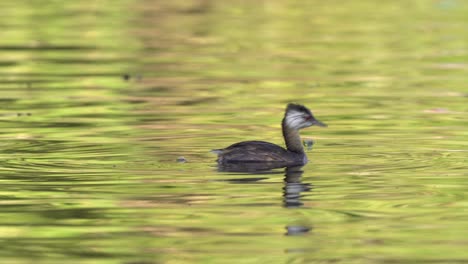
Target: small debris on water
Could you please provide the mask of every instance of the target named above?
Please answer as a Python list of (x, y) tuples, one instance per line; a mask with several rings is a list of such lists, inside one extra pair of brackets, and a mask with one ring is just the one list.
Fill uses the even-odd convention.
[(184, 158), (186, 157), (181, 156), (179, 157), (178, 157), (176, 161), (179, 163), (184, 163), (188, 161)]
[(124, 73), (123, 78), (125, 81), (129, 81), (131, 77), (130, 74), (125, 74)]
[(311, 139), (305, 139), (303, 141), (303, 145), (308, 149), (306, 150), (311, 150), (315, 142)]

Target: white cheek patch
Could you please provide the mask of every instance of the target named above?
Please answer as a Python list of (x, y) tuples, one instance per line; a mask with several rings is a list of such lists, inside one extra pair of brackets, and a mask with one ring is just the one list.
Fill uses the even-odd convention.
[(302, 112), (294, 111), (289, 111), (286, 115), (286, 122), (287, 126), (291, 128), (298, 129), (300, 128), (304, 121), (302, 117), (303, 115), (303, 113)]

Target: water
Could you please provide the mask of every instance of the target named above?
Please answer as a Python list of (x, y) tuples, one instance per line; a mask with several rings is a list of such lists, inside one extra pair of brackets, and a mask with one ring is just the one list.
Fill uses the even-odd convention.
[[(2, 2), (0, 53), (0, 184), (0, 259), (2, 263), (226, 263), (464, 263), (468, 261), (467, 142), (467, 4), (456, 0), (426, 1), (354, 2), (288, 1), (113, 1), (43, 2), (38, 1)], [(280, 121), (287, 102), (305, 103), (328, 128), (315, 127), (302, 131), (302, 137), (315, 143), (308, 155), (311, 162), (302, 168), (281, 169), (259, 173), (219, 172), (209, 149), (221, 148), (242, 140), (264, 140), (281, 144)]]

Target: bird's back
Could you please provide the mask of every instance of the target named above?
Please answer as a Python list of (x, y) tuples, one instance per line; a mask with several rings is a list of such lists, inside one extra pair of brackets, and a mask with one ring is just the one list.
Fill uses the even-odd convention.
[(260, 141), (244, 141), (232, 145), (224, 149), (214, 150), (212, 151), (218, 154), (218, 162), (222, 163), (231, 162), (278, 162), (283, 163), (286, 165), (293, 165), (305, 163), (305, 155), (300, 153), (295, 153), (287, 150), (277, 145), (268, 142)]

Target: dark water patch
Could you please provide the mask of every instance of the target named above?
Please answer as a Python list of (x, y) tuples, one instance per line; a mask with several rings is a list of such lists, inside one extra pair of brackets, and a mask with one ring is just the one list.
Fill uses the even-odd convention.
[(126, 99), (121, 100), (126, 103), (133, 104), (143, 104), (148, 103), (148, 101), (144, 99), (136, 98), (130, 98)]
[(178, 105), (185, 106), (190, 106), (204, 104), (214, 103), (220, 100), (220, 98), (216, 97), (206, 97), (204, 98), (198, 98), (187, 100), (181, 101), (177, 103)]
[(57, 220), (70, 219), (105, 219), (106, 214), (99, 209), (85, 208), (71, 208), (69, 209), (58, 209), (42, 210), (38, 212), (43, 217)]
[[(89, 59), (77, 58), (44, 58), (42, 59), (35, 59), (36, 62), (54, 63), (57, 64), (85, 64), (85, 65), (89, 64), (94, 65), (101, 64), (118, 63), (122, 63), (126, 61), (124, 58), (118, 58), (114, 59), (102, 58)], [(1, 67), (1, 62), (0, 65)]]
[(99, 124), (92, 123), (76, 122), (42, 122), (36, 121), (32, 122), (30, 121), (26, 121), (22, 123), (20, 123), (17, 121), (10, 121), (13, 122), (21, 127), (29, 127), (33, 126), (37, 128), (90, 128), (99, 126)]
[(94, 46), (74, 45), (53, 45), (43, 44), (41, 45), (29, 45), (31, 46), (25, 45), (0, 45), (0, 52), (1, 50), (10, 51), (90, 51), (95, 50), (98, 48)]
[(176, 87), (170, 86), (152, 86), (143, 88), (144, 93), (145, 92), (154, 93), (165, 93), (177, 90)]
[(31, 83), (40, 82), (47, 82), (47, 80), (53, 81), (54, 79), (49, 78), (62, 78), (85, 77), (111, 77), (117, 79), (121, 79), (121, 72), (117, 69), (113, 70), (105, 69), (100, 69), (95, 71), (87, 70), (82, 70), (75, 72), (71, 71), (67, 72), (62, 71), (50, 72), (39, 72), (41, 73), (33, 72), (29, 72), (21, 75), (13, 74), (12, 73), (9, 77), (16, 80), (12, 81), (5, 81), (5, 83), (13, 83), (20, 82), (19, 79), (23, 83), (25, 78), (30, 79), (40, 77), (41, 79), (30, 81)]
[(0, 98), (0, 104), (11, 104), (15, 103), (20, 99), (14, 98)]
[(232, 183), (243, 184), (249, 184), (257, 182), (268, 179), (269, 178), (263, 177), (253, 177), (249, 178), (240, 178), (232, 179), (222, 180), (224, 181)]
[(0, 61), (0, 67), (11, 67), (16, 66), (20, 64), (18, 61), (7, 61), (4, 60)]
[[(57, 81), (56, 79), (45, 78), (43, 79), (32, 79), (24, 75), (19, 76), (19, 75), (12, 74), (11, 76), (5, 76), (2, 78), (0, 78), (0, 84), (16, 84), (19, 86), (9, 87), (3, 86), (1, 87), (2, 91), (4, 90), (8, 90), (13, 89), (17, 91), (20, 89), (24, 89), (24, 88), (28, 89), (32, 88), (37, 84), (43, 85), (46, 84), (51, 84)], [(7, 80), (6, 77), (11, 78), (11, 80)]]

